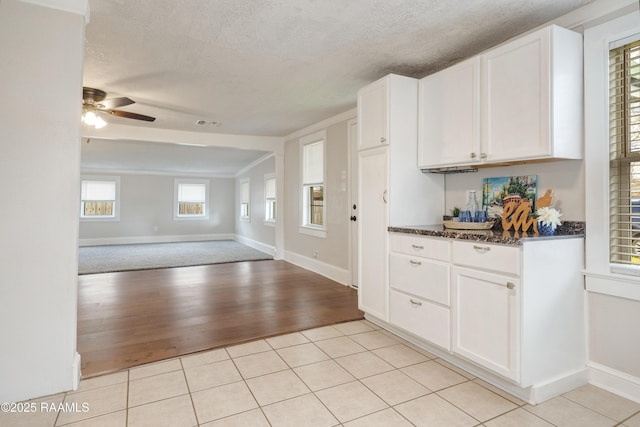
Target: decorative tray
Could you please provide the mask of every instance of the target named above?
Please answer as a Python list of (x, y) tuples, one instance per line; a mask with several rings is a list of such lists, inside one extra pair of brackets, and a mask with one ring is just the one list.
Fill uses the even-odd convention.
[(489, 221), (481, 223), (475, 222), (461, 222), (450, 220), (445, 220), (443, 223), (446, 228), (456, 229), (463, 230), (487, 230), (492, 228), (494, 224), (494, 221)]

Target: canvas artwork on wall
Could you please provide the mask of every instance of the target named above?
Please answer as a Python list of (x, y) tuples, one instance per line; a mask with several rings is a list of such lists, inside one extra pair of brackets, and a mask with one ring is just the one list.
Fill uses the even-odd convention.
[(500, 216), (502, 213), (502, 208), (505, 203), (511, 201), (529, 201), (532, 205), (532, 211), (535, 212), (537, 195), (537, 175), (528, 175), (525, 176), (486, 178), (483, 181), (483, 194), (482, 201), (483, 209), (487, 209), (489, 216)]

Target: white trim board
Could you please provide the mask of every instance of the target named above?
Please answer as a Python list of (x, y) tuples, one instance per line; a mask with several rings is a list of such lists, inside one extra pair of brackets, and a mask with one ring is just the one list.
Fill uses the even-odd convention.
[(223, 240), (236, 240), (235, 235), (231, 233), (229, 234), (209, 234), (187, 235), (146, 236), (117, 237), (101, 238), (79, 239), (79, 247), (88, 246), (115, 245), (126, 244), (164, 243), (196, 241)]
[(255, 249), (269, 254), (275, 257), (275, 246), (269, 245), (247, 237), (235, 234), (234, 236), (234, 240), (247, 246), (251, 247)]
[(640, 379), (624, 373), (594, 362), (587, 362), (590, 369), (589, 383), (618, 395), (636, 402), (640, 403)]
[(307, 257), (294, 252), (284, 250), (284, 259), (289, 262), (300, 267), (311, 271), (326, 277), (339, 283), (345, 286), (349, 286), (350, 277), (350, 273), (348, 270), (337, 267), (312, 258)]

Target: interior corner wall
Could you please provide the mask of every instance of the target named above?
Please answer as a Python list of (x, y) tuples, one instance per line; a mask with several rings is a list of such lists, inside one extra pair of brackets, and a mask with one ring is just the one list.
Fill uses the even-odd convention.
[[(276, 162), (275, 156), (271, 156), (243, 173), (237, 176), (235, 182), (235, 192), (236, 196), (234, 204), (235, 208), (235, 230), (238, 240), (262, 250), (269, 250), (272, 254), (275, 247), (275, 223), (272, 225), (265, 224), (264, 220), (265, 216), (265, 201), (264, 197), (265, 183), (265, 174), (275, 174)], [(249, 188), (250, 188), (249, 213), (250, 217), (249, 221), (240, 218), (240, 182), (248, 177), (250, 183)], [(280, 200), (276, 199), (276, 210)]]
[(285, 197), (283, 210), (286, 219), (284, 233), (286, 253), (285, 258), (289, 261), (303, 266), (345, 284), (349, 281), (349, 227), (348, 170), (349, 171), (348, 120), (326, 127), (325, 191), (326, 215), (326, 238), (312, 236), (300, 233), (301, 215), (300, 143), (298, 137), (285, 142)]
[[(177, 220), (173, 218), (174, 205), (174, 180), (182, 176), (155, 175), (138, 173), (123, 173), (113, 174), (106, 170), (99, 176), (120, 176), (120, 217), (118, 221), (80, 221), (80, 244), (88, 242), (93, 244), (156, 242), (214, 239), (218, 236), (227, 239), (234, 234), (234, 178), (196, 178), (209, 180), (209, 215), (208, 219), (184, 220)], [(91, 177), (92, 174), (83, 174), (82, 177)]]
[[(78, 379), (79, 358), (76, 352), (78, 219), (81, 95), (85, 16), (14, 0), (1, 0), (0, 5), (0, 129), (0, 194), (3, 204), (0, 214), (0, 324), (2, 328), (2, 349), (0, 353), (0, 402), (13, 402), (72, 389)], [(42, 100), (55, 100), (55, 107), (50, 103)]]

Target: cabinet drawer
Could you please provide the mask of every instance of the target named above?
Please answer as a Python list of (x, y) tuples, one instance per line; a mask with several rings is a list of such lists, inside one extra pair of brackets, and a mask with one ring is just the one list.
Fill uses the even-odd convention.
[(395, 253), (391, 253), (390, 258), (390, 286), (395, 289), (415, 295), (444, 305), (449, 306), (450, 302), (450, 268), (448, 263)]
[(402, 253), (408, 255), (423, 257), (437, 260), (446, 261), (450, 261), (449, 245), (449, 241), (432, 238), (428, 238), (409, 234), (395, 233), (391, 233), (390, 240), (391, 251)]
[(453, 256), (453, 263), (458, 265), (465, 266), (474, 267), (486, 270), (490, 270), (502, 273), (514, 275), (520, 275), (520, 257), (521, 252), (519, 247), (511, 247), (507, 246), (486, 244), (482, 242), (464, 242), (454, 241), (452, 250)]
[(405, 294), (391, 290), (390, 293), (390, 323), (449, 351), (450, 349), (450, 310), (443, 307), (415, 297), (411, 297)]

